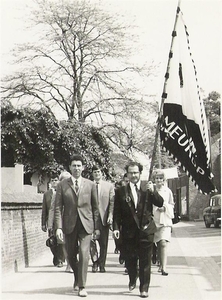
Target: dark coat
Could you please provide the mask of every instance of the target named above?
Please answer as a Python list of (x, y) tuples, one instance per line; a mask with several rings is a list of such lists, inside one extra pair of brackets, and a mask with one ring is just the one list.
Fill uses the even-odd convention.
[[(132, 238), (137, 234), (139, 229), (149, 235), (154, 233), (156, 229), (154, 222), (152, 218), (152, 205), (154, 204), (155, 206), (162, 207), (163, 203), (163, 198), (156, 192), (152, 193), (146, 189), (146, 185), (147, 181), (141, 181), (141, 186), (139, 191), (140, 195), (138, 200), (137, 209), (135, 209), (132, 192), (129, 184), (128, 185), (118, 188), (115, 195), (114, 210), (114, 220), (113, 229), (121, 231), (123, 239)], [(141, 216), (143, 211), (143, 217)]]
[(48, 223), (49, 211), (51, 206), (51, 202), (53, 194), (53, 190), (51, 189), (49, 189), (49, 190), (45, 192), (43, 196), (42, 211), (42, 215), (41, 220), (42, 226), (46, 226), (46, 228), (48, 227)]

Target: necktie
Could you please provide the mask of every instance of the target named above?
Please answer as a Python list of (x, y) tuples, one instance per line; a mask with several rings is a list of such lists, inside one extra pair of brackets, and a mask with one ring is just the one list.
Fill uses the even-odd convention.
[(97, 195), (97, 199), (99, 196), (99, 184), (100, 183), (96, 182), (96, 187)]
[(137, 184), (133, 185), (135, 186), (135, 190), (137, 195), (137, 199), (135, 199), (135, 207), (137, 207), (137, 204), (139, 200), (140, 194), (139, 190), (137, 186)]
[(78, 194), (79, 188), (78, 184), (78, 180), (76, 180), (75, 183), (75, 188), (76, 194)]

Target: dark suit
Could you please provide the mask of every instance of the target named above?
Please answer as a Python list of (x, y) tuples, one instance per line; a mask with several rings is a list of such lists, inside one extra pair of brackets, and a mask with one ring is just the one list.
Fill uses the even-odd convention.
[(163, 198), (156, 192), (152, 193), (146, 189), (146, 181), (141, 181), (141, 183), (138, 200), (137, 209), (135, 209), (132, 192), (129, 183), (124, 187), (120, 187), (116, 192), (114, 206), (114, 230), (121, 230), (122, 238), (122, 247), (121, 249), (123, 258), (125, 261), (129, 276), (130, 284), (132, 284), (136, 281), (137, 275), (137, 262), (139, 258), (139, 266), (140, 292), (148, 292), (150, 281), (152, 248), (154, 233), (156, 229), (154, 221), (152, 219), (152, 206), (153, 204), (159, 207), (163, 206)]
[[(109, 216), (110, 217), (113, 218), (114, 196), (114, 187), (112, 183), (101, 180), (102, 181), (99, 181), (98, 204), (99, 212), (99, 222), (100, 236), (98, 239), (100, 250), (99, 252), (100, 254), (98, 258), (98, 254), (97, 247), (95, 241), (91, 241), (91, 257), (92, 261), (97, 263), (100, 267), (100, 268), (104, 268), (106, 260), (108, 243), (109, 231), (109, 224), (107, 224), (107, 220)], [(96, 261), (95, 262), (95, 257), (97, 257)]]
[(51, 189), (50, 189), (43, 194), (42, 213), (42, 217), (41, 220), (42, 226), (46, 226), (44, 227), (48, 228), (48, 223), (49, 211), (51, 206), (51, 202), (53, 194), (53, 190)]
[[(55, 227), (62, 229), (65, 235), (66, 248), (70, 265), (74, 272), (75, 279), (78, 283), (79, 287), (85, 287), (87, 274), (91, 236), (94, 230), (98, 229), (98, 223), (99, 213), (97, 204), (96, 187), (93, 182), (85, 178), (81, 178), (81, 184), (79, 188), (78, 194), (76, 194), (71, 177), (58, 183), (56, 192), (55, 211)], [(78, 243), (79, 245), (79, 264), (77, 261)]]
[[(48, 228), (49, 211), (50, 211), (53, 195), (53, 191), (54, 190), (50, 189), (49, 190), (45, 192), (43, 196), (42, 213), (41, 224), (42, 222), (42, 227)], [(53, 263), (54, 265), (58, 265), (60, 262), (64, 262), (64, 257), (62, 245), (58, 244), (56, 245), (50, 247), (50, 248), (53, 255)]]

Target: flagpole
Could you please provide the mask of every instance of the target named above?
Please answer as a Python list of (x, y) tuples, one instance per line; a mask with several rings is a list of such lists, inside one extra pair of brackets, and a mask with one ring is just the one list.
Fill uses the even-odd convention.
[(156, 158), (157, 146), (159, 135), (160, 124), (160, 120), (162, 113), (162, 111), (165, 99), (167, 95), (166, 96), (166, 91), (167, 81), (169, 77), (169, 72), (170, 60), (172, 56), (172, 50), (173, 46), (174, 38), (176, 35), (176, 28), (178, 17), (180, 10), (180, 6), (181, 0), (178, 0), (178, 3), (176, 13), (173, 30), (171, 42), (169, 55), (167, 65), (164, 84), (161, 102), (159, 111), (158, 115), (156, 131), (155, 136), (153, 151), (151, 161), (148, 180), (151, 180), (151, 176), (153, 171), (155, 156)]

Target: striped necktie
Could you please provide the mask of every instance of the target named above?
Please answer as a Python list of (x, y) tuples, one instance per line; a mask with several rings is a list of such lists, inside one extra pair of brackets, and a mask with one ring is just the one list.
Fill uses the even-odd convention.
[(75, 188), (76, 194), (78, 194), (79, 188), (78, 184), (78, 180), (76, 180), (75, 183)]

